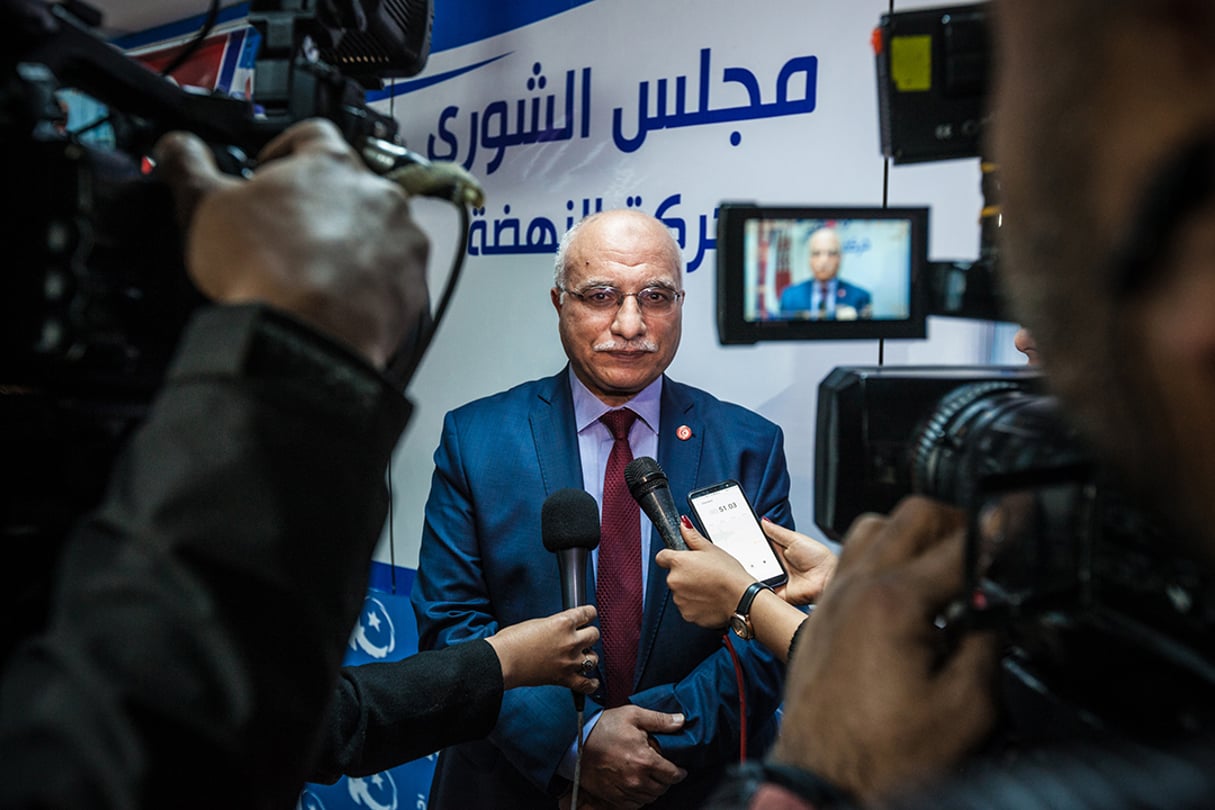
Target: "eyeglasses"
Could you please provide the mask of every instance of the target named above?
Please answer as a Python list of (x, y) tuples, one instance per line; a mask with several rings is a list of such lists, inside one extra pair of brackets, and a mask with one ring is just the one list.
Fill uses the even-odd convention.
[(581, 292), (560, 288), (562, 292), (575, 297), (590, 309), (599, 312), (617, 311), (627, 297), (634, 297), (643, 313), (660, 315), (672, 312), (677, 304), (685, 295), (685, 291), (677, 291), (662, 287), (649, 287), (634, 293), (626, 293), (609, 286), (588, 287)]

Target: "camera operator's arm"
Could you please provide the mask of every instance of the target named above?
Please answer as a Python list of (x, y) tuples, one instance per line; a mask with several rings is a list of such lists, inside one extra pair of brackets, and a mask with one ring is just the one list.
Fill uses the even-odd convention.
[[(813, 603), (822, 592), (835, 570), (836, 558), (830, 549), (807, 536), (764, 519), (763, 525), (788, 573), (790, 581), (775, 592), (759, 591), (751, 605), (750, 617), (757, 639), (783, 660), (787, 657), (794, 634), (807, 615), (793, 605)], [(681, 530), (689, 551), (661, 550), (655, 558), (657, 564), (669, 570), (666, 582), (684, 619), (707, 628), (725, 627), (744, 593), (755, 580), (733, 557), (704, 538), (685, 517)]]
[(889, 517), (865, 516), (857, 520), (844, 541), (839, 569), (803, 632), (790, 663), (781, 736), (772, 756), (777, 762), (811, 771), (866, 801), (910, 787), (943, 773), (983, 740), (995, 720), (994, 679), (997, 650), (992, 638), (978, 635), (963, 636), (955, 646), (948, 646), (934, 620), (964, 589), (965, 518), (961, 511), (915, 496), (904, 500)]
[[(351, 627), (365, 591), (367, 567), (386, 515), (385, 469), (409, 414), (408, 404), (366, 360), (381, 361), (423, 308), (425, 238), (408, 220), (401, 193), (344, 157), (331, 125), (306, 124), (287, 134), (276, 148), (300, 154), (267, 165), (248, 182), (217, 177), (192, 138), (174, 137), (164, 144), (160, 160), (186, 201), (200, 204), (190, 232), (190, 270), (201, 286), (219, 301), (263, 300), (279, 310), (253, 305), (208, 307), (195, 314), (147, 416), (114, 464), (106, 497), (64, 546), (49, 629), (6, 661), (0, 693), (0, 805), (7, 807), (225, 807), (235, 795), (249, 806), (288, 806), (298, 796)], [(352, 239), (330, 220), (360, 229)]]

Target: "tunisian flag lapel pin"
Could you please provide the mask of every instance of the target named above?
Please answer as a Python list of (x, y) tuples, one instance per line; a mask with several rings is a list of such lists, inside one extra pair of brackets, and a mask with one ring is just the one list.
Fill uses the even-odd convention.
[(691, 428), (686, 425), (681, 425), (676, 431), (677, 438), (682, 441), (687, 441), (692, 437), (693, 433)]

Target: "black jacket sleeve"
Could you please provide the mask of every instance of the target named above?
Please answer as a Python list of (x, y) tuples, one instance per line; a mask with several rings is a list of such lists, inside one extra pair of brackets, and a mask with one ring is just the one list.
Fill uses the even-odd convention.
[(410, 408), (372, 368), (340, 346), (264, 307), (207, 308), (196, 315), (147, 418), (114, 466), (105, 500), (69, 538), (60, 565), (50, 628), (7, 661), (0, 683), (0, 807), (120, 807), (292, 807), (304, 781), (341, 661), (342, 650), (365, 592), (369, 562), (386, 514), (385, 470)]
[(503, 692), (502, 670), (495, 652), (488, 642), (478, 639), (438, 651), (422, 652), (397, 662), (373, 663), (341, 669), (332, 709), (321, 739), (321, 747), (311, 780), (332, 783), (343, 775), (363, 776), (379, 772), (453, 744), (487, 736), (495, 724)]

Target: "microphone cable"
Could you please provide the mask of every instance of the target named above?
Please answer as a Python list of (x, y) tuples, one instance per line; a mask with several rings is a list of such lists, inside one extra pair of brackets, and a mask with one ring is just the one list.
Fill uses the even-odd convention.
[[(484, 206), (484, 190), (476, 179), (459, 165), (443, 161), (432, 162), (398, 144), (378, 138), (367, 137), (358, 150), (365, 164), (373, 171), (396, 183), (410, 196), (426, 196), (447, 201), (456, 208), (459, 216), (458, 245), (443, 289), (433, 315), (427, 314), (412, 335), (406, 337), (397, 353), (390, 359), (384, 373), (390, 382), (403, 390), (409, 382), (438, 329), (453, 295), (467, 255), (470, 225), (469, 208)], [(396, 589), (394, 496), (390, 463), (387, 473), (388, 503), (387, 528), (393, 593)]]
[(578, 705), (576, 713), (577, 730), (576, 747), (576, 753), (571, 797), (570, 810), (577, 810), (584, 741), (584, 708)]
[(373, 137), (363, 139), (359, 152), (365, 164), (373, 171), (396, 183), (410, 196), (424, 196), (449, 202), (457, 209), (460, 219), (458, 247), (433, 316), (421, 324), (414, 335), (409, 336), (385, 369), (385, 375), (395, 384), (403, 388), (408, 383), (435, 335), (453, 294), (467, 254), (470, 219), (469, 208), (484, 206), (484, 190), (476, 179), (460, 165), (446, 161), (432, 161), (393, 142)]
[(722, 634), (722, 643), (727, 649), (733, 662), (738, 690), (739, 716), (740, 720), (739, 739), (739, 763), (745, 763), (747, 758), (747, 741), (748, 737), (747, 728), (747, 706), (745, 688), (745, 678), (740, 659), (734, 646), (728, 629)]

